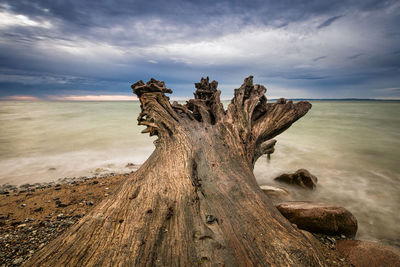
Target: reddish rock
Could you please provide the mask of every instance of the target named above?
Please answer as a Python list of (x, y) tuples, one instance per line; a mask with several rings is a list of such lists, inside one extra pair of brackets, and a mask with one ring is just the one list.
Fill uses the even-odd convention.
[(299, 186), (306, 189), (315, 189), (318, 180), (316, 176), (313, 175), (308, 171), (304, 169), (300, 169), (295, 172), (296, 173), (290, 174), (283, 174), (275, 178), (276, 181)]
[(339, 240), (336, 245), (337, 249), (345, 258), (349, 259), (352, 264), (357, 267), (365, 266), (374, 267), (389, 267), (400, 266), (400, 256), (398, 251), (393, 248), (374, 242), (363, 241), (355, 240)]
[(342, 207), (324, 203), (320, 203), (297, 201), (291, 201), (278, 204), (277, 208), (282, 214), (285, 217), (292, 223), (296, 224), (298, 228), (312, 232), (330, 235), (345, 235), (349, 237), (354, 237), (357, 231), (357, 220), (349, 211)]

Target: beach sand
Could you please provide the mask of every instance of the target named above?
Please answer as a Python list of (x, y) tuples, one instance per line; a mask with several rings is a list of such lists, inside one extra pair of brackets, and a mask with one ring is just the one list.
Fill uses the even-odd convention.
[(19, 188), (7, 188), (9, 194), (0, 194), (0, 266), (18, 266), (31, 256), (36, 251), (59, 235), (85, 215), (102, 200), (114, 193), (123, 180), (134, 172), (116, 175), (106, 175), (99, 177), (84, 177), (72, 179), (68, 178), (59, 181), (59, 183), (53, 183), (26, 185)]

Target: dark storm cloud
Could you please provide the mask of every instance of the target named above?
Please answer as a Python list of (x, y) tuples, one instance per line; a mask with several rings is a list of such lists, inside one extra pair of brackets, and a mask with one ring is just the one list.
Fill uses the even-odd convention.
[(322, 23), (316, 28), (320, 29), (326, 27), (327, 27), (333, 23), (335, 21), (344, 16), (340, 15), (339, 16), (335, 16), (328, 19)]
[[(327, 90), (341, 92), (339, 88), (364, 88), (364, 92), (354, 89), (354, 94), (363, 97), (378, 96), (376, 89), (398, 87), (399, 77), (400, 15), (398, 1), (357, 0), (341, 1), (184, 1), (145, 1), (75, 0), (65, 1), (43, 0), (9, 0), (0, 2), (0, 96), (27, 93), (37, 95), (107, 92), (129, 93), (129, 83), (141, 79), (147, 79), (153, 76), (175, 86), (177, 95), (190, 96), (192, 88), (187, 86), (199, 79), (201, 75), (210, 75), (212, 79), (218, 79), (222, 88), (238, 86), (245, 75), (254, 74), (258, 82), (271, 83), (278, 88), (290, 87), (299, 94), (325, 96)], [(369, 80), (371, 89), (364, 87)]]

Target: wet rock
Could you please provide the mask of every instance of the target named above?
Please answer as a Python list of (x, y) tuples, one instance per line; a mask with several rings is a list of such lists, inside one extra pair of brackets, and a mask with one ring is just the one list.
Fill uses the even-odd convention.
[(274, 199), (279, 200), (286, 199), (290, 197), (290, 192), (285, 189), (271, 186), (265, 185), (260, 186), (260, 187), (265, 194)]
[(23, 184), (18, 187), (22, 188), (28, 188), (32, 186), (31, 184), (27, 183), (25, 184)]
[(296, 224), (301, 229), (316, 233), (320, 233), (328, 235), (344, 235), (350, 237), (354, 237), (357, 231), (357, 220), (349, 211), (342, 207), (324, 203), (318, 203), (298, 201), (292, 201), (279, 204), (277, 208), (282, 214), (285, 217), (292, 223)]
[(136, 169), (140, 167), (140, 165), (139, 164), (129, 163), (124, 167), (132, 169)]
[(274, 180), (292, 185), (296, 185), (301, 187), (305, 189), (315, 189), (318, 180), (316, 176), (313, 175), (308, 171), (304, 169), (300, 169), (295, 172), (296, 173), (288, 174), (283, 174), (275, 178)]
[(400, 266), (400, 253), (396, 249), (374, 242), (354, 240), (339, 240), (336, 245), (337, 249), (345, 258), (349, 259), (352, 264), (357, 267), (366, 266), (374, 267), (393, 266)]

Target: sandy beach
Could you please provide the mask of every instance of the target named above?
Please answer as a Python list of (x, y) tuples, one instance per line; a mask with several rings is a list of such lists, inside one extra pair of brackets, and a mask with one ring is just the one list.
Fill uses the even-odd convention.
[(114, 175), (109, 174), (101, 176), (72, 178), (61, 179), (54, 183), (46, 183), (29, 185), (27, 184), (23, 185), (18, 188), (3, 185), (0, 197), (0, 266), (18, 266), (42, 247), (59, 235), (85, 215), (100, 202), (115, 192), (121, 182), (134, 172), (124, 174)]

